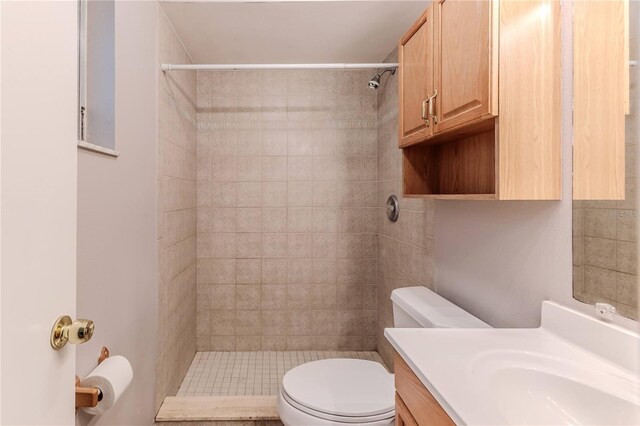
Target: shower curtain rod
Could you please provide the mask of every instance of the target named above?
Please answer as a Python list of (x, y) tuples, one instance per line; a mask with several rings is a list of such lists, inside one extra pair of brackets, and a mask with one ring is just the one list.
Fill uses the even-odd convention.
[(316, 64), (161, 64), (161, 71), (188, 70), (255, 70), (278, 69), (371, 69), (398, 68), (398, 63), (318, 63)]

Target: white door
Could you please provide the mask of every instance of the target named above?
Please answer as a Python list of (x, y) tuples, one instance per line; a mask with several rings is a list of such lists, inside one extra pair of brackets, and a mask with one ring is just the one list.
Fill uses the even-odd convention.
[(0, 316), (1, 320), (0, 369), (0, 424), (74, 425), (74, 393), (75, 347), (69, 344), (57, 352), (49, 344), (51, 326), (57, 317), (66, 314), (75, 319), (76, 271), (76, 188), (77, 29), (77, 4), (73, 1), (0, 1), (0, 99), (0, 235)]

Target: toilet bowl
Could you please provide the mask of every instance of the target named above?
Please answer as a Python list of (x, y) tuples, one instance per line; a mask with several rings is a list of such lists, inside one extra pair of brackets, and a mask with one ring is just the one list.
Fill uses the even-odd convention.
[(286, 425), (390, 425), (394, 419), (394, 393), (393, 376), (379, 362), (350, 359), (327, 359), (304, 364), (291, 370), (285, 375), (278, 398), (278, 409), (282, 422)]
[[(372, 361), (352, 359), (327, 359), (303, 364), (291, 370), (284, 375), (281, 389), (277, 397), (277, 409), (284, 426), (380, 426), (393, 424), (395, 420), (395, 397), (394, 376), (379, 363)], [(488, 325), (425, 287), (398, 288), (392, 292), (394, 326), (400, 328), (488, 328)]]

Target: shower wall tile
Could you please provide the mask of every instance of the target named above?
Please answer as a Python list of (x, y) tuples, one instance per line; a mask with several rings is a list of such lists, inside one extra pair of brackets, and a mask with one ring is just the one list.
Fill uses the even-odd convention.
[[(397, 288), (413, 286), (424, 286), (434, 290), (434, 254), (433, 223), (436, 204), (427, 201), (402, 197), (402, 153), (398, 146), (397, 74), (393, 76), (386, 74), (382, 79), (380, 87), (377, 91), (377, 137), (371, 133), (363, 134), (363, 149), (367, 154), (364, 158), (365, 164), (363, 171), (365, 178), (375, 176), (377, 185), (362, 191), (367, 208), (365, 225), (372, 222), (371, 217), (378, 224), (376, 241), (369, 239), (362, 242), (364, 254), (377, 251), (377, 259), (374, 265), (365, 266), (362, 273), (366, 275), (365, 281), (373, 280), (377, 283), (375, 292), (366, 288), (362, 295), (363, 311), (366, 316), (359, 319), (364, 325), (365, 330), (374, 330), (377, 349), (387, 366), (392, 367), (394, 350), (383, 335), (384, 328), (393, 326), (393, 316), (390, 292)], [(397, 223), (390, 222), (386, 216), (385, 205), (387, 197), (393, 194), (399, 198), (400, 214)], [(388, 62), (397, 62), (395, 50), (387, 59)], [(375, 317), (368, 313), (373, 305), (378, 309)], [(375, 173), (372, 167), (375, 160)], [(353, 275), (360, 271), (351, 271)]]
[(197, 222), (198, 296), (197, 346), (199, 350), (374, 350), (375, 345), (377, 305), (370, 300), (377, 294), (376, 268), (378, 220), (377, 187), (378, 172), (376, 95), (367, 89), (370, 71), (253, 71), (197, 72), (197, 159), (193, 167), (197, 174), (197, 213), (192, 221)]
[[(156, 366), (156, 408), (167, 395), (174, 395), (195, 354), (196, 342), (199, 338), (194, 327), (203, 335), (209, 335), (210, 313), (212, 294), (209, 286), (196, 286), (196, 276), (211, 277), (211, 265), (197, 260), (197, 254), (204, 256), (212, 251), (211, 240), (196, 240), (197, 228), (210, 229), (210, 210), (207, 205), (197, 211), (197, 197), (199, 192), (204, 193), (196, 184), (197, 175), (210, 174), (211, 165), (205, 152), (210, 149), (210, 141), (198, 141), (196, 110), (196, 93), (207, 89), (202, 85), (198, 88), (195, 71), (166, 74), (159, 72), (158, 138), (157, 194), (159, 206), (158, 249), (158, 315), (159, 321)], [(190, 63), (188, 56), (159, 6), (158, 15), (158, 41), (159, 63)]]

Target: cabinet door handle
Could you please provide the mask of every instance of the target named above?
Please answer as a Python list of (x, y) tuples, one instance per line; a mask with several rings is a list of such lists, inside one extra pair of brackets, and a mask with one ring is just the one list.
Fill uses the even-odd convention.
[(430, 125), (429, 117), (427, 115), (427, 103), (429, 103), (431, 98), (430, 97), (428, 98), (422, 102), (422, 119), (425, 123), (425, 126), (427, 127), (431, 126)]
[(434, 95), (428, 98), (428, 100), (429, 106), (428, 104), (429, 115), (432, 119), (434, 124), (437, 124), (438, 120), (437, 121), (437, 117), (435, 114), (435, 108), (434, 103), (435, 105), (435, 100), (438, 94), (437, 90), (435, 90)]

